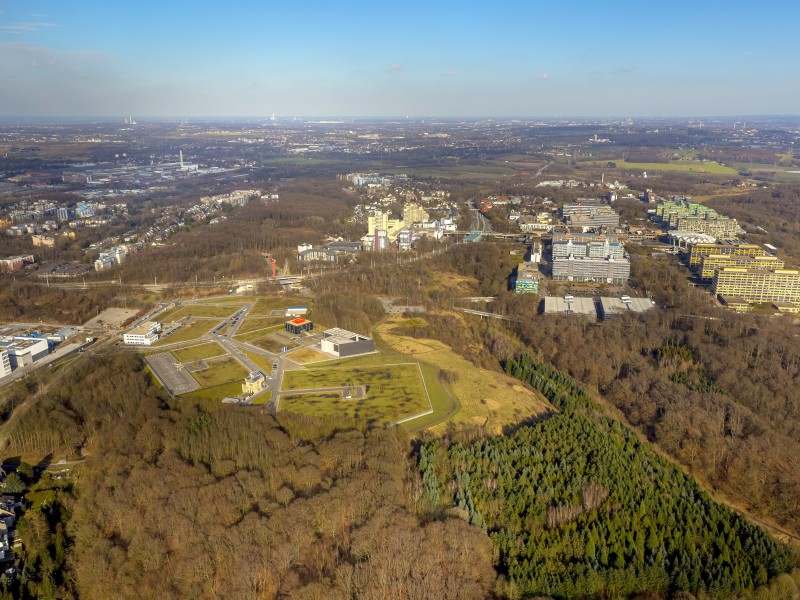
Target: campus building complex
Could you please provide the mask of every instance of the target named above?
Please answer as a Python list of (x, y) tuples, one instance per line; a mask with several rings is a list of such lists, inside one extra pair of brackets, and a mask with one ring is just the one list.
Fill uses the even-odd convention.
[(785, 264), (783, 260), (771, 255), (758, 256), (738, 255), (702, 255), (700, 263), (697, 269), (701, 279), (705, 281), (709, 281), (713, 279), (714, 271), (728, 267), (741, 267), (752, 270), (779, 270), (784, 268)]
[(605, 227), (608, 228), (615, 228), (619, 226), (620, 218), (618, 214), (601, 200), (593, 199), (581, 199), (573, 203), (562, 206), (562, 214), (564, 222), (570, 227), (585, 229)]
[(700, 266), (703, 256), (708, 255), (754, 256), (763, 256), (767, 255), (767, 251), (760, 246), (754, 244), (723, 242), (721, 243), (695, 243), (689, 245), (689, 264), (690, 268), (696, 268)]
[(735, 239), (740, 231), (737, 221), (719, 214), (714, 210), (701, 204), (695, 203), (687, 199), (681, 199), (663, 202), (656, 207), (656, 217), (664, 228), (688, 232), (700, 233), (712, 236), (718, 239)]
[(796, 270), (777, 269), (773, 270), (757, 270), (740, 267), (727, 267), (715, 271), (712, 281), (712, 291), (730, 306), (738, 300), (750, 303), (787, 302), (794, 303), (800, 302), (800, 272)]

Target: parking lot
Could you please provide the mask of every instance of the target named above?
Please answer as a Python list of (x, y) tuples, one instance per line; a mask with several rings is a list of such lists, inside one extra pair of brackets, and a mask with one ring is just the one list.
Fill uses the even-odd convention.
[(172, 395), (178, 395), (184, 394), (198, 389), (200, 385), (183, 369), (176, 368), (177, 360), (168, 352), (164, 352), (146, 357), (146, 361), (156, 376)]

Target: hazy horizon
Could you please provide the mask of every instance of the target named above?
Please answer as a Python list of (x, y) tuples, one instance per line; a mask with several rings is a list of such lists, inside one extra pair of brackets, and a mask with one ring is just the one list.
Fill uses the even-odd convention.
[(794, 115), (800, 90), (793, 29), (800, 16), (798, 5), (785, 6), (782, 13), (756, 13), (742, 2), (726, 3), (724, 10), (703, 2), (669, 12), (626, 1), (608, 7), (582, 1), (561, 7), (507, 1), (485, 7), (458, 4), (448, 0), (434, 6), (412, 1), (399, 9), (358, 2), (337, 6), (320, 2), (304, 5), (302, 13), (290, 6), (268, 6), (247, 0), (233, 10), (223, 6), (143, 1), (130, 8), (90, 0), (74, 5), (45, 0), (0, 7), (0, 76), (7, 84), (0, 89), (0, 115), (7, 117), (85, 117), (134, 115), (143, 118), (276, 115), (309, 118), (325, 115), (361, 115), (364, 119), (408, 115), (417, 118), (572, 118), (684, 118), (708, 116)]

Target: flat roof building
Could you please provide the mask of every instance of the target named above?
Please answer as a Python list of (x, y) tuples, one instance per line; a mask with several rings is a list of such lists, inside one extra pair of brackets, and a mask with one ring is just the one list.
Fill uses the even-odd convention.
[(784, 261), (772, 255), (757, 256), (739, 255), (702, 255), (700, 264), (698, 268), (698, 272), (701, 279), (707, 281), (712, 280), (715, 270), (727, 267), (741, 267), (756, 270), (768, 270), (783, 269), (785, 265)]
[(9, 353), (6, 348), (0, 348), (0, 378), (10, 374), (12, 370)]
[(570, 315), (574, 314), (586, 316), (597, 316), (597, 310), (593, 299), (584, 297), (575, 297), (569, 295), (562, 297), (545, 296), (543, 304), (543, 314), (561, 314)]
[(559, 281), (608, 283), (609, 284), (625, 284), (630, 276), (630, 261), (627, 259), (576, 257), (571, 256), (567, 258), (554, 258), (552, 262), (552, 276), (554, 280)]
[(302, 317), (298, 317), (285, 323), (285, 329), (286, 331), (296, 335), (299, 335), (306, 331), (310, 331), (313, 330), (313, 322)]
[(514, 291), (517, 293), (538, 293), (539, 288), (538, 265), (534, 262), (525, 262), (517, 266), (517, 276), (514, 285)]
[(700, 265), (703, 255), (723, 255), (746, 256), (762, 256), (767, 255), (767, 251), (760, 246), (754, 244), (730, 242), (721, 242), (717, 243), (689, 243), (689, 263), (690, 267), (696, 267)]
[(161, 323), (153, 321), (148, 321), (138, 327), (123, 334), (123, 342), (127, 345), (144, 345), (149, 346), (154, 344), (159, 338), (162, 327)]
[(375, 352), (375, 345), (373, 339), (353, 332), (338, 328), (331, 328), (322, 333), (321, 346), (322, 351), (340, 357), (345, 357)]
[(646, 298), (637, 298), (623, 295), (619, 298), (615, 297), (600, 297), (598, 305), (598, 313), (601, 319), (605, 319), (614, 315), (623, 314), (631, 312), (636, 313), (642, 313), (653, 308), (653, 302)]
[(42, 337), (14, 336), (15, 337), (2, 336), (0, 339), (0, 349), (4, 349), (8, 353), (9, 367), (16, 368), (29, 365), (41, 358), (49, 354), (49, 345), (47, 339)]
[(800, 302), (800, 272), (796, 270), (777, 269), (764, 271), (737, 267), (727, 267), (715, 271), (712, 281), (712, 290), (715, 295), (726, 298), (733, 297), (738, 297), (746, 302), (755, 303), (788, 302), (795, 303)]

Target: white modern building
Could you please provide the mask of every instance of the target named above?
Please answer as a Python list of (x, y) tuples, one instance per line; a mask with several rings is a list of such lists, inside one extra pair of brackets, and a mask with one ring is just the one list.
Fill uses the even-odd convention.
[(0, 377), (3, 377), (11, 373), (11, 367), (9, 355), (8, 350), (4, 348), (0, 348)]
[(10, 367), (15, 368), (30, 365), (35, 361), (49, 354), (49, 345), (46, 338), (30, 337), (12, 337), (4, 336), (0, 338), (0, 349), (7, 351)]
[(338, 357), (344, 357), (370, 353), (375, 351), (375, 344), (373, 339), (362, 335), (338, 328), (332, 328), (323, 332), (320, 344), (322, 351)]
[(128, 332), (123, 335), (123, 340), (126, 345), (153, 345), (159, 338), (159, 334), (162, 329), (161, 323), (151, 321), (144, 323), (138, 327)]

